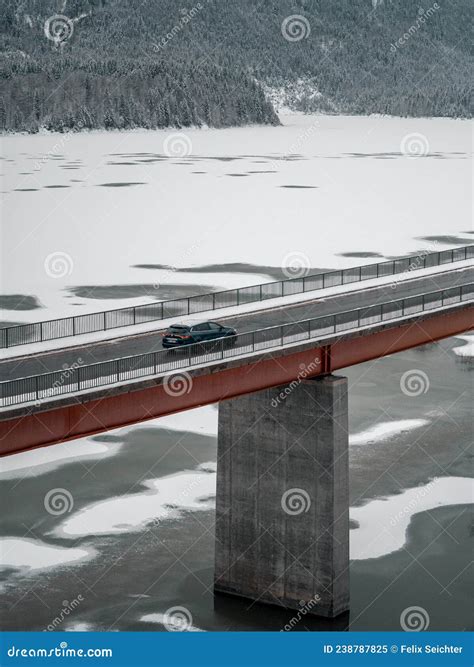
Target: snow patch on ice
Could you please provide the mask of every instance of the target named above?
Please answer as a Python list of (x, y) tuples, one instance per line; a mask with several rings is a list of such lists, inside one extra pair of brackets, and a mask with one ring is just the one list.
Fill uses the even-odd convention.
[(10, 455), (2, 458), (0, 462), (0, 479), (10, 479), (32, 477), (47, 473), (69, 463), (86, 460), (91, 460), (114, 455), (121, 447), (120, 443), (101, 443), (85, 439), (50, 446)]
[(474, 335), (459, 335), (454, 337), (464, 341), (467, 343), (464, 345), (455, 347), (452, 350), (455, 354), (461, 357), (470, 358), (474, 358)]
[(416, 429), (429, 424), (429, 420), (423, 419), (408, 419), (402, 420), (378, 423), (364, 430), (349, 436), (349, 445), (363, 445), (375, 442), (383, 442), (399, 434)]
[(150, 524), (157, 525), (163, 520), (180, 518), (184, 511), (201, 511), (213, 509), (217, 474), (199, 470), (181, 473), (144, 481), (147, 491), (135, 494), (129, 494), (92, 504), (69, 517), (54, 530), (54, 534), (63, 537), (75, 537), (89, 535), (117, 534), (138, 531)]
[(450, 505), (472, 504), (474, 497), (474, 480), (470, 478), (458, 477), (445, 477), (435, 479), (423, 486), (407, 489), (402, 493), (390, 497), (373, 500), (361, 507), (351, 507), (350, 512), (350, 519), (358, 523), (358, 527), (350, 531), (350, 558), (356, 560), (378, 558), (403, 548), (406, 542), (406, 532), (412, 518), (415, 514)]
[(0, 540), (0, 569), (7, 569), (12, 568), (16, 569), (39, 570), (51, 567), (56, 567), (78, 562), (95, 555), (93, 549), (67, 548), (55, 546), (36, 540), (27, 538), (3, 537)]

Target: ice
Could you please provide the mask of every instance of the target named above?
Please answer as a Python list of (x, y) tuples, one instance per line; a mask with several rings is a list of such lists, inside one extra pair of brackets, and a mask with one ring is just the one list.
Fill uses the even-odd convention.
[(472, 504), (474, 496), (474, 482), (471, 478), (457, 477), (444, 477), (435, 479), (425, 485), (405, 490), (403, 493), (386, 498), (374, 500), (360, 507), (351, 507), (349, 517), (360, 525), (350, 531), (350, 558), (356, 560), (381, 557), (400, 549), (405, 545), (407, 528), (414, 514), (451, 505)]
[(91, 549), (53, 546), (37, 540), (25, 538), (7, 537), (0, 537), (0, 569), (7, 569), (12, 568), (19, 569), (36, 570), (67, 565), (92, 557), (96, 553)]
[(375, 442), (382, 442), (402, 433), (416, 429), (431, 423), (425, 419), (408, 419), (402, 420), (377, 423), (369, 428), (349, 436), (349, 445), (363, 445)]

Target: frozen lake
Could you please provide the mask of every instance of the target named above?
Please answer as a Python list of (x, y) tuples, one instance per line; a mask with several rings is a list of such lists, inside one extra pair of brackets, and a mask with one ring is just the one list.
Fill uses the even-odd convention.
[[(3, 138), (2, 321), (26, 322), (274, 279), (294, 257), (310, 269), (350, 266), (423, 250), (440, 250), (472, 241), (470, 124), (464, 121), (290, 115), (282, 118), (283, 127), (149, 132), (141, 131)], [(0, 532), (2, 559), (0, 586), (5, 595), (4, 628), (42, 630), (70, 599), (82, 602), (60, 629), (162, 630), (164, 614), (171, 605), (183, 605), (192, 612), (196, 630), (278, 630), (285, 624), (274, 610), (249, 609), (237, 602), (214, 602), (212, 589), (217, 412), (214, 405), (112, 432), (4, 458), (0, 478), (3, 507)], [(471, 557), (469, 451), (472, 440), (472, 335), (465, 335), (348, 369), (350, 391), (351, 539), (351, 629), (399, 630), (400, 611), (414, 603), (428, 609), (432, 630), (464, 630), (470, 603), (468, 565)], [(419, 368), (430, 378), (429, 391), (415, 398), (400, 391), (402, 373)], [(45, 495), (52, 490), (67, 490), (71, 506), (58, 516), (43, 510)]]
[(296, 260), (313, 269), (355, 265), (424, 249), (436, 250), (471, 241), (470, 126), (468, 121), (441, 119), (412, 119), (283, 115), (283, 126), (212, 130), (101, 132), (62, 135), (12, 136), (3, 138), (3, 212), (1, 293), (17, 296), (4, 300), (4, 321), (24, 322), (166, 298), (208, 289), (241, 286), (278, 278), (282, 266)]

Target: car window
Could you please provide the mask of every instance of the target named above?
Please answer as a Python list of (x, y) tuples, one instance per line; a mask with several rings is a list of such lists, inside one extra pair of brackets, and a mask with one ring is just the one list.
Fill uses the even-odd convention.
[(185, 326), (177, 325), (171, 325), (169, 328), (169, 330), (173, 332), (180, 333), (189, 331), (189, 327)]
[(211, 322), (209, 325), (210, 329), (214, 331), (220, 331), (222, 328), (219, 324)]
[(192, 330), (195, 331), (207, 331), (211, 328), (210, 327), (208, 323), (203, 323), (193, 326)]

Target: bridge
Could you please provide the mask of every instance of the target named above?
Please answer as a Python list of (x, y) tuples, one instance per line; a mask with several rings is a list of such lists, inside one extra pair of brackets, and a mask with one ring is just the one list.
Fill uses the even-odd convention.
[[(334, 618), (349, 608), (348, 447), (347, 378), (333, 374), (338, 370), (467, 331), (472, 327), (474, 287), (472, 266), (467, 262), (474, 255), (471, 245), (447, 262), (439, 262), (398, 272), (371, 271), (369, 281), (362, 286), (362, 269), (357, 280), (344, 281), (344, 271), (336, 272), (340, 280), (298, 293), (281, 287), (268, 298), (240, 303), (230, 315), (223, 306), (221, 321), (237, 328), (238, 335), (167, 351), (160, 349), (160, 329), (102, 340), (81, 340), (81, 335), (53, 336), (56, 348), (47, 350), (44, 337), (30, 334), (10, 346), (10, 356), (0, 363), (0, 450), (3, 455), (78, 438), (211, 403), (219, 403), (215, 591), (298, 609), (304, 600), (315, 614)], [(210, 319), (208, 311), (199, 310), (201, 319)], [(30, 346), (27, 354), (21, 354), (21, 344)], [(166, 326), (167, 317), (155, 318)], [(12, 342), (11, 332), (1, 338)]]

